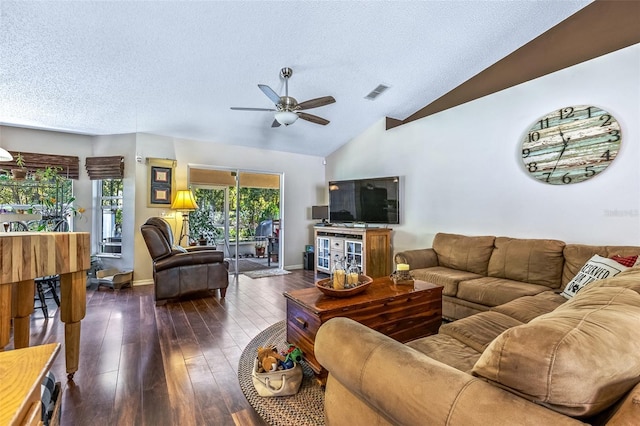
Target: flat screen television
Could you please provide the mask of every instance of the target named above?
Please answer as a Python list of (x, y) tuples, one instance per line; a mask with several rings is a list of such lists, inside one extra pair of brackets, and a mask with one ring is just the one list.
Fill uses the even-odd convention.
[(400, 213), (399, 192), (400, 180), (398, 176), (335, 181), (329, 181), (329, 222), (334, 223), (352, 223), (359, 222), (375, 224), (400, 224)]

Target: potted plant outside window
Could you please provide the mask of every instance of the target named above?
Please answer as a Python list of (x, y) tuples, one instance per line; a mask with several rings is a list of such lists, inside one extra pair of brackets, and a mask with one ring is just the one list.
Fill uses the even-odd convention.
[(24, 180), (26, 177), (27, 173), (27, 169), (25, 168), (25, 164), (23, 156), (19, 152), (16, 157), (16, 164), (18, 167), (11, 170), (14, 179), (19, 180)]

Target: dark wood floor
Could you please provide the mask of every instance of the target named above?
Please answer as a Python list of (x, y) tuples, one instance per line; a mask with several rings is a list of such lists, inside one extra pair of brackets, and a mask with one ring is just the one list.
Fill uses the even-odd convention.
[[(270, 325), (286, 318), (283, 291), (313, 286), (315, 278), (313, 271), (298, 270), (286, 275), (257, 279), (240, 275), (237, 282), (232, 278), (225, 299), (209, 297), (183, 301), (156, 307), (153, 298), (153, 286), (142, 286), (116, 291), (103, 287), (97, 289), (93, 286), (87, 289), (87, 314), (82, 322), (80, 366), (72, 381), (67, 382), (64, 364), (64, 347), (58, 356), (52, 370), (63, 385), (62, 425), (264, 425), (262, 421), (248, 403), (240, 389), (237, 378), (237, 366), (242, 350), (255, 335)], [(31, 345), (64, 341), (64, 329), (56, 310), (52, 309), (46, 322), (40, 309), (35, 311), (31, 322)]]

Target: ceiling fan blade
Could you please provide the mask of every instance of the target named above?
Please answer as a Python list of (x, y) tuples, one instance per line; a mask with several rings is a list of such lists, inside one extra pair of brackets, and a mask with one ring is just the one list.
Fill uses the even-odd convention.
[(316, 124), (325, 125), (330, 123), (330, 121), (320, 117), (306, 113), (302, 112), (298, 112), (297, 115), (298, 113), (299, 118), (309, 121)]
[(273, 128), (282, 126), (281, 125), (278, 121), (274, 119), (274, 120), (271, 126)]
[(332, 96), (327, 96), (309, 100), (308, 100), (298, 104), (298, 109), (301, 110), (316, 108), (336, 102)]
[(264, 94), (276, 104), (280, 103), (280, 96), (272, 89), (269, 86), (261, 84), (258, 84), (258, 87), (262, 90)]
[(276, 111), (275, 109), (271, 108), (255, 108), (237, 107), (230, 107), (230, 109), (234, 110), (253, 111)]

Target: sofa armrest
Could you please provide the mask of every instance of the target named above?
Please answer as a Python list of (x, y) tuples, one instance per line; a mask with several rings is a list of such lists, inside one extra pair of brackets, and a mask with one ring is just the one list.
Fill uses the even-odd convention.
[(411, 269), (419, 269), (438, 266), (438, 260), (436, 252), (431, 248), (427, 248), (423, 249), (419, 249), (403, 251), (395, 254), (395, 260), (396, 264), (400, 263), (409, 264)]
[[(315, 343), (315, 355), (320, 364), (330, 373), (325, 395), (330, 396), (332, 381), (337, 381), (353, 395), (392, 424), (475, 425), (485, 424), (500, 425), (538, 425), (542, 424), (569, 425), (584, 424), (576, 420), (537, 405), (477, 378), (432, 359), (420, 352), (347, 318), (339, 317), (327, 321), (318, 331)], [(341, 412), (347, 412), (351, 407), (341, 405), (335, 401), (325, 408), (328, 418), (339, 418)]]

